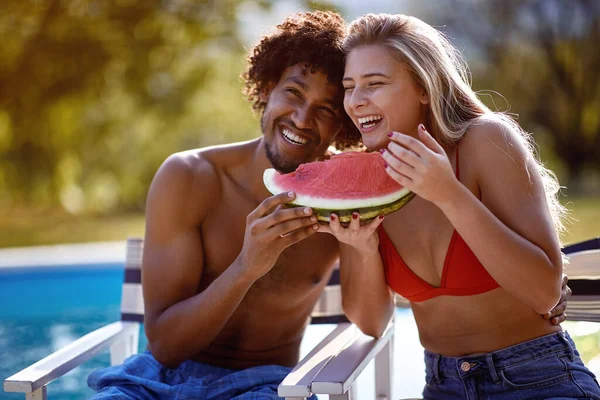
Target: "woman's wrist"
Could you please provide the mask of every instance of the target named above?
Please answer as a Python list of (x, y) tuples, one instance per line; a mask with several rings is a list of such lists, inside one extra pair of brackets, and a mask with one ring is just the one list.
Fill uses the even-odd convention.
[(363, 259), (368, 259), (373, 256), (379, 254), (379, 241), (377, 235), (374, 235), (371, 240), (368, 240), (367, 243), (362, 243), (359, 245), (354, 245), (340, 242), (340, 249), (343, 251), (348, 251), (352, 253), (354, 257), (359, 257)]
[(467, 200), (467, 196), (471, 193), (465, 186), (458, 182), (452, 189), (447, 191), (447, 196), (435, 203), (441, 209), (444, 214), (448, 217), (457, 211), (457, 207), (461, 207), (465, 205)]

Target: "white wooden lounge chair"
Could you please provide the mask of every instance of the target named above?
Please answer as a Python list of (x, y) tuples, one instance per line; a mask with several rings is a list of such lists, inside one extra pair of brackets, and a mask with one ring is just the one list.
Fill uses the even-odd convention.
[[(339, 271), (335, 269), (324, 293), (313, 311), (311, 323), (336, 323), (336, 328), (300, 362), (279, 386), (279, 395), (288, 399), (303, 399), (313, 394), (328, 394), (332, 400), (353, 399), (356, 379), (370, 361), (375, 360), (376, 396), (378, 400), (391, 400), (393, 321), (382, 337), (377, 339), (365, 335), (345, 318), (341, 305), (341, 289), (339, 283)], [(52, 354), (4, 380), (4, 392), (23, 392), (28, 400), (46, 400), (48, 384), (98, 354), (109, 349), (111, 365), (117, 365), (138, 351), (139, 333), (144, 311), (141, 282), (141, 265), (143, 242), (139, 239), (128, 239), (127, 244), (121, 306), (121, 321), (115, 322), (91, 332)]]

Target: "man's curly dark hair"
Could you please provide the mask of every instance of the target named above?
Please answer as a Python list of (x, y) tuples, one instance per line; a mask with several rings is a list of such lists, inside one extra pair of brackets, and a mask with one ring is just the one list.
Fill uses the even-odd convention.
[[(282, 24), (278, 25), (275, 33), (263, 37), (259, 43), (248, 57), (248, 69), (243, 75), (245, 82), (244, 92), (248, 98), (256, 112), (263, 114), (266, 104), (261, 98), (260, 94), (279, 81), (285, 68), (304, 62), (311, 72), (322, 71), (326, 75), (329, 82), (339, 86), (340, 93), (344, 93), (341, 82), (343, 77), (345, 56), (340, 46), (345, 35), (345, 24), (340, 15), (332, 12), (314, 11), (315, 12), (299, 13), (288, 17)], [(342, 99), (340, 95), (340, 104), (343, 127), (334, 142), (334, 146), (339, 149), (360, 145), (361, 135), (343, 109)]]

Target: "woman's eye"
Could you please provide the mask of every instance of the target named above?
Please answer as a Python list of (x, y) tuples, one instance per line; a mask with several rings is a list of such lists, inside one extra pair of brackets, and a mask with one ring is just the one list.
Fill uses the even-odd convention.
[(285, 90), (287, 91), (287, 92), (292, 94), (298, 97), (300, 97), (300, 93), (296, 89), (292, 88), (289, 88)]
[(382, 82), (371, 82), (370, 81), (369, 86), (377, 86), (382, 84)]
[(344, 90), (345, 92), (350, 91), (354, 89), (353, 87), (344, 87)]

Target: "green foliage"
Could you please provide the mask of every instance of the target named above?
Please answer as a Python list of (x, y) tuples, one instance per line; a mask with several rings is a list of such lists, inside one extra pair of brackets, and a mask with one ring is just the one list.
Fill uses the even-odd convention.
[[(264, 9), (271, 9), (274, 0), (43, 0), (3, 0), (0, 7), (0, 215), (18, 207), (61, 207), (73, 214), (142, 210), (150, 181), (161, 162), (173, 152), (259, 136), (258, 122), (241, 94), (240, 73), (244, 66), (245, 50), (238, 36), (239, 13), (249, 1)], [(600, 61), (596, 47), (600, 39), (600, 2), (545, 0), (524, 1), (508, 0), (501, 2), (474, 2), (462, 1), (432, 5), (421, 3), (414, 9), (430, 10), (431, 16), (418, 16), (450, 33), (453, 42), (466, 52), (473, 70), (474, 88), (495, 90), (503, 94), (525, 128), (533, 132), (544, 159), (573, 193), (577, 188), (598, 188), (600, 141)], [(302, 0), (297, 8), (329, 10), (341, 2)], [(506, 108), (501, 98), (493, 97), (500, 108)]]
[[(452, 38), (472, 59), (473, 82), (476, 89), (488, 89), (501, 93), (504, 97), (486, 95), (481, 98), (493, 109), (507, 110), (519, 115), (519, 123), (534, 135), (536, 142), (550, 152), (542, 155), (554, 161), (550, 167), (556, 171), (572, 193), (591, 188), (585, 182), (586, 176), (599, 172), (598, 159), (600, 152), (600, 74), (600, 59), (597, 47), (600, 37), (600, 2), (581, 0), (566, 1), (558, 0), (535, 0), (529, 1), (507, 0), (500, 2), (454, 2), (452, 7), (438, 9), (431, 17), (433, 24), (444, 26)], [(599, 190), (597, 183), (592, 189)], [(466, 14), (477, 17), (466, 18)]]
[(6, 208), (16, 204), (47, 205), (60, 204), (71, 212), (106, 211), (119, 208), (139, 209), (143, 206), (147, 189), (157, 167), (170, 153), (194, 147), (248, 138), (258, 134), (256, 120), (240, 93), (242, 85), (238, 78), (243, 67), (244, 50), (237, 36), (236, 11), (240, 0), (218, 0), (165, 2), (128, 0), (102, 1), (85, 0), (61, 1), (5, 0), (0, 6), (0, 85), (3, 89), (0, 93), (0, 203)]
[(326, 1), (322, 1), (308, 0), (307, 5), (310, 10), (321, 11), (329, 11), (338, 12), (339, 14), (340, 11), (336, 6)]

